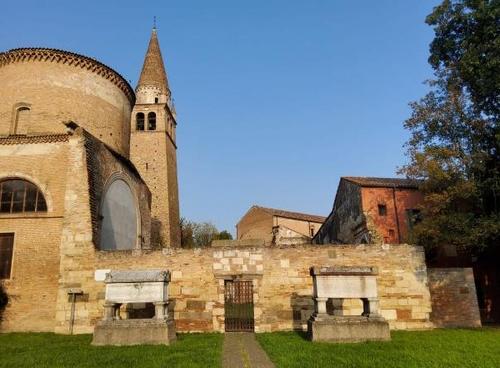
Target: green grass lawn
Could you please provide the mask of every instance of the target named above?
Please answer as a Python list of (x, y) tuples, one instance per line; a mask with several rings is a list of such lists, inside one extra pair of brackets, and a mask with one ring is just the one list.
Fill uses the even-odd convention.
[(387, 368), (396, 367), (412, 368), (417, 367), (433, 368), (452, 367), (496, 368), (500, 367), (500, 329), (486, 328), (477, 330), (439, 330), (415, 332), (401, 331), (391, 331), (392, 342), (371, 342), (356, 344), (343, 344), (313, 343), (304, 339), (304, 335), (296, 333), (272, 333), (258, 334), (257, 339), (277, 367), (299, 368), (318, 367), (334, 367), (338, 368), (353, 367)]
[(223, 338), (223, 334), (186, 334), (178, 335), (178, 340), (170, 346), (142, 346), (120, 347), (95, 347), (90, 345), (92, 335), (79, 335), (71, 336), (46, 333), (10, 333), (8, 334), (0, 334), (0, 367), (38, 367), (63, 367), (67, 368), (86, 367), (112, 368), (167, 367), (220, 367)]

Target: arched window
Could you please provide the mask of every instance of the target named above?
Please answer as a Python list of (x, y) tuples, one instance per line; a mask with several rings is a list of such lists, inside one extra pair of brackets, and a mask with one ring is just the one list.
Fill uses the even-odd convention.
[(104, 195), (100, 209), (101, 225), (100, 248), (103, 250), (125, 250), (134, 249), (137, 243), (138, 231), (138, 217), (135, 198), (128, 184), (123, 179), (117, 179), (112, 182)]
[(138, 130), (143, 131), (145, 126), (144, 127), (145, 119), (144, 113), (141, 112), (136, 114), (136, 130)]
[(0, 181), (0, 213), (44, 212), (48, 211), (45, 199), (41, 191), (33, 183), (20, 179), (9, 179)]
[(150, 112), (149, 114), (148, 112), (148, 130), (156, 130), (156, 115), (154, 112)]
[(31, 113), (29, 106), (23, 105), (16, 108), (15, 112), (14, 121), (13, 121), (11, 134), (26, 134), (29, 126), (30, 111)]

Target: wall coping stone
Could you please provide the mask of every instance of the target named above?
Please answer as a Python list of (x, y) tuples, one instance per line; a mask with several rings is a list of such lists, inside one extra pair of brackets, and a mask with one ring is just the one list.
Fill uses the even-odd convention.
[(215, 240), (211, 242), (212, 247), (262, 247), (266, 245), (266, 244), (265, 240), (261, 239), (243, 239), (241, 240)]
[(319, 276), (342, 275), (346, 276), (355, 275), (378, 275), (378, 267), (365, 267), (361, 266), (357, 267), (343, 266), (314, 266), (310, 268), (311, 276)]
[(125, 271), (121, 270), (113, 271), (106, 274), (105, 283), (123, 283), (146, 282), (170, 282), (170, 272), (165, 270), (135, 270), (133, 271), (129, 270)]

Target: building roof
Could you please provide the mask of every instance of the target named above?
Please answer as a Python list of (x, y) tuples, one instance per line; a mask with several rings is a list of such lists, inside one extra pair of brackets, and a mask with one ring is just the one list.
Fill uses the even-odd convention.
[(402, 178), (390, 178), (368, 177), (343, 177), (340, 179), (346, 180), (353, 183), (363, 187), (372, 187), (391, 188), (418, 189), (418, 188), (422, 181), (421, 180)]
[(326, 217), (322, 216), (302, 213), (289, 211), (278, 209), (263, 207), (255, 205), (251, 208), (260, 209), (275, 216), (287, 218), (300, 220), (313, 222), (322, 223), (325, 221)]
[(69, 140), (69, 135), (66, 133), (62, 133), (60, 134), (55, 134), (33, 135), (12, 135), (0, 137), (0, 145), (8, 145), (31, 144), (49, 143), (66, 142)]
[(121, 90), (122, 90), (132, 104), (135, 102), (135, 95), (133, 89), (125, 79), (117, 72), (111, 68), (95, 59), (82, 55), (64, 50), (49, 48), (36, 48), (31, 47), (27, 48), (20, 48), (14, 49), (4, 52), (0, 52), (0, 67), (4, 66), (11, 63), (33, 61), (39, 61), (59, 63), (73, 66), (88, 70), (96, 74), (100, 75), (114, 84)]
[(159, 88), (164, 94), (169, 94), (169, 90), (168, 81), (158, 40), (156, 28), (153, 28), (147, 52), (146, 53), (143, 66), (137, 87), (144, 86), (153, 86)]

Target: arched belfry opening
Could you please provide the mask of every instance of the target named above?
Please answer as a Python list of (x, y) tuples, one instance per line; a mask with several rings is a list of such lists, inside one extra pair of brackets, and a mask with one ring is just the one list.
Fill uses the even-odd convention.
[(136, 130), (140, 131), (144, 131), (145, 127), (145, 117), (144, 113), (140, 112), (136, 114)]
[(156, 130), (156, 114), (153, 112), (149, 112), (148, 115), (148, 130)]

